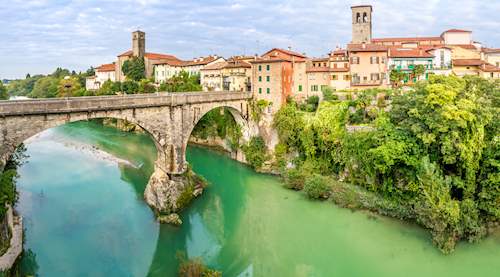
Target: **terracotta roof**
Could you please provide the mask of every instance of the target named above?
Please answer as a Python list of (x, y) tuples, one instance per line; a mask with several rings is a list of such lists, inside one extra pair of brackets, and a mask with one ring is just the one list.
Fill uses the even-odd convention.
[(154, 65), (162, 65), (166, 64), (167, 65), (179, 67), (184, 66), (185, 62), (180, 60), (176, 58), (172, 59), (172, 58), (170, 59), (160, 59), (153, 62)]
[(206, 65), (222, 57), (214, 56), (209, 56), (207, 57), (202, 57), (188, 61), (185, 61), (185, 66)]
[(347, 49), (348, 51), (353, 52), (386, 52), (388, 48), (387, 46), (375, 44), (348, 44)]
[(452, 60), (453, 66), (480, 66), (484, 64), (485, 62), (479, 59), (454, 59)]
[(102, 72), (106, 72), (115, 71), (115, 64), (113, 63), (109, 64), (104, 64), (96, 68), (96, 71)]
[[(248, 62), (252, 64), (257, 63), (265, 63), (282, 62), (292, 62), (292, 59), (278, 58), (262, 58), (260, 57), (258, 58)], [(301, 59), (299, 60), (294, 60), (295, 63), (299, 63), (306, 62), (306, 60), (305, 59)]]
[(347, 55), (347, 50), (345, 49), (340, 49), (332, 51), (333, 52), (329, 55)]
[(227, 66), (228, 63), (224, 61), (225, 62), (219, 62), (209, 65), (206, 66), (202, 69), (200, 70), (218, 70), (222, 69), (226, 66)]
[(433, 41), (437, 40), (442, 41), (442, 38), (440, 37), (396, 37), (392, 38), (373, 38), (371, 43), (376, 42), (410, 42), (429, 41)]
[(145, 53), (145, 57), (152, 60), (165, 59), (178, 59), (175, 56), (167, 54), (151, 53)]
[(227, 61), (227, 66), (226, 64), (225, 68), (251, 68), (251, 64), (245, 61), (237, 59), (231, 59)]
[[(167, 59), (177, 59), (175, 56), (167, 54), (151, 53), (145, 53), (145, 57), (152, 60)], [(120, 57), (125, 56), (129, 56), (133, 55), (133, 51), (131, 50), (129, 50), (117, 56)]]
[(443, 34), (446, 33), (459, 33), (466, 32), (471, 33), (472, 31), (460, 29), (450, 29), (445, 31), (444, 30)]
[(475, 46), (471, 44), (455, 44), (451, 45), (451, 44), (447, 46), (453, 46), (460, 47), (464, 49), (473, 50), (477, 50), (476, 46)]
[(277, 51), (285, 54), (291, 56), (293, 56), (301, 58), (306, 58), (308, 57), (304, 55), (294, 51), (288, 50), (278, 48), (274, 48), (270, 50), (262, 55), (263, 56), (267, 55), (275, 51)]
[(487, 53), (500, 53), (500, 48), (489, 48), (483, 47), (482, 50), (482, 52)]
[(402, 48), (392, 47), (390, 48), (389, 49), (388, 56), (392, 58), (433, 58), (434, 56), (423, 49), (417, 48)]
[(495, 66), (488, 63), (484, 63), (481, 67), (481, 70), (487, 72), (500, 72), (500, 68)]

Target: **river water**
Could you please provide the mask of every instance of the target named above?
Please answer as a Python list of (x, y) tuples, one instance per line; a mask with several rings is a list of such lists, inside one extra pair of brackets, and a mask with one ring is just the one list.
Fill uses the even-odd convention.
[(181, 214), (184, 224), (179, 227), (158, 224), (141, 196), (153, 167), (155, 146), (147, 135), (125, 133), (90, 122), (78, 122), (49, 130), (27, 141), (28, 162), (19, 169), (18, 190), (20, 194), (17, 209), (24, 218), (26, 233), (25, 250), (30, 253), (20, 262), (23, 273), (36, 273), (40, 276), (175, 276), (178, 265), (177, 254), (182, 253), (190, 257), (201, 257), (210, 267), (223, 271), (224, 276), (466, 276), (500, 276), (500, 235), (491, 236), (479, 244), (461, 244), (453, 254), (445, 256), (434, 248), (426, 231), (413, 225), (339, 208), (330, 203), (309, 201), (300, 193), (282, 188), (278, 178), (257, 173), (221, 154), (197, 147), (188, 148), (188, 160), (196, 172), (204, 176), (211, 184), (203, 195)]

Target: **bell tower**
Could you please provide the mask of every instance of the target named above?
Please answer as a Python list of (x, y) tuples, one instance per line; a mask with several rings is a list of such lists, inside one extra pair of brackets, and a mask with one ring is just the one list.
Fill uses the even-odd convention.
[(352, 14), (352, 43), (370, 43), (372, 38), (372, 5), (361, 5), (359, 6), (351, 6)]
[(132, 46), (133, 56), (136, 57), (144, 58), (145, 52), (145, 32), (143, 32), (138, 30), (132, 33)]

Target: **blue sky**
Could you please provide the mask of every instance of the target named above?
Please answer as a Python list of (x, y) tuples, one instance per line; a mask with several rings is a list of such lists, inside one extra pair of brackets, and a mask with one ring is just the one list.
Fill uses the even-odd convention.
[(27, 73), (49, 73), (59, 66), (77, 70), (84, 70), (90, 66), (114, 61), (118, 54), (130, 48), (132, 30), (139, 28), (147, 33), (147, 51), (173, 54), (184, 60), (207, 54), (229, 55), (262, 53), (273, 47), (291, 47), (310, 56), (322, 56), (337, 45), (345, 45), (351, 39), (350, 16), (350, 6), (354, 4), (370, 4), (374, 6), (373, 25), (374, 37), (405, 36), (424, 36), (439, 35), (444, 29), (457, 28), (473, 30), (473, 39), (492, 47), (500, 47), (500, 0), (487, 1), (471, 0), (409, 0), (339, 1), (335, 0), (281, 1), (268, 0), (234, 1), (210, 0), (203, 1), (185, 0), (180, 1), (158, 0), (74, 0), (10, 0), (0, 6), (0, 79), (22, 77)]

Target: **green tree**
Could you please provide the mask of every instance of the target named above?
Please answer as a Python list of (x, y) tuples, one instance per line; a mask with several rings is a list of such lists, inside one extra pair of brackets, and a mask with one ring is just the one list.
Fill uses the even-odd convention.
[(264, 140), (260, 136), (256, 136), (251, 138), (247, 145), (244, 145), (242, 149), (245, 155), (247, 162), (254, 168), (260, 168), (267, 159), (268, 159), (267, 154), (267, 148), (266, 148)]
[(45, 77), (44, 77), (37, 80), (31, 93), (30, 92), (30, 97), (37, 98), (49, 98), (56, 97), (58, 92), (59, 79), (49, 76)]
[(145, 78), (145, 69), (144, 58), (134, 57), (128, 60), (127, 60), (123, 63), (122, 70), (123, 74), (130, 80), (135, 81), (140, 81), (140, 80)]
[(200, 84), (200, 77), (198, 74), (194, 75), (190, 75), (187, 71), (181, 71), (181, 72), (167, 80), (160, 88), (161, 91), (176, 92), (187, 92), (202, 91), (202, 88)]
[(82, 88), (80, 83), (77, 78), (68, 76), (60, 80), (57, 89), (57, 96), (60, 97), (70, 97), (79, 96), (82, 92)]
[(1, 81), (0, 82), (0, 100), (5, 100), (9, 98), (9, 96), (7, 92), (7, 88), (5, 87)]
[(392, 69), (389, 76), (391, 83), (394, 88), (396, 88), (400, 87), (401, 83), (404, 79), (405, 77), (405, 73), (399, 70), (393, 69)]
[(421, 75), (422, 76), (425, 72), (426, 70), (424, 65), (418, 64), (412, 70), (412, 74), (414, 78), (416, 78), (417, 81)]
[(142, 79), (139, 83), (139, 92), (142, 93), (152, 93), (156, 92), (156, 88), (151, 80), (146, 79)]

